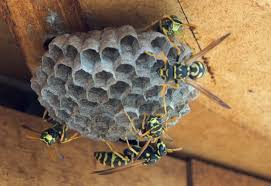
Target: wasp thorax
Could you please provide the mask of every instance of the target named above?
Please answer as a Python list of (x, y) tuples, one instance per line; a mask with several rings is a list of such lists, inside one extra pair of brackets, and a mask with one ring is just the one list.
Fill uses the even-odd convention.
[(196, 79), (200, 78), (204, 75), (206, 71), (206, 67), (205, 66), (202, 62), (198, 61), (196, 61), (192, 63), (189, 67), (189, 77), (192, 79)]

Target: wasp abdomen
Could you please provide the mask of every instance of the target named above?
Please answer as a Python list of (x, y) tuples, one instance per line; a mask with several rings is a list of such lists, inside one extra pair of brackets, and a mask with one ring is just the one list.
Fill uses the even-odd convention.
[(106, 166), (109, 166), (113, 168), (116, 167), (125, 165), (130, 162), (128, 161), (130, 160), (126, 160), (119, 157), (119, 156), (112, 152), (94, 152), (94, 156), (96, 160), (100, 162), (102, 164)]

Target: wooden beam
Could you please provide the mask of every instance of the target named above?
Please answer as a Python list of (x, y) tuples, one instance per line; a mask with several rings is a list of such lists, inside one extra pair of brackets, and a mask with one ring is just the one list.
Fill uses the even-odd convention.
[(69, 32), (84, 31), (85, 27), (81, 19), (80, 6), (76, 0), (38, 0), (23, 0), (25, 1), (17, 0), (2, 0), (0, 3), (0, 11), (5, 20), (9, 26), (10, 30), (16, 39), (16, 42), (20, 47), (25, 57), (27, 64), (31, 71), (32, 71), (39, 65), (41, 57), (44, 51), (43, 47), (43, 43), (46, 39), (52, 35)]

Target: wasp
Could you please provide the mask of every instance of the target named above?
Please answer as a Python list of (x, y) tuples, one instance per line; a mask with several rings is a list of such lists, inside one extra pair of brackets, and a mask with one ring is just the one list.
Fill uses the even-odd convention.
[(146, 27), (142, 29), (139, 29), (139, 31), (141, 31), (154, 30), (159, 32), (166, 36), (166, 38), (171, 45), (177, 50), (178, 54), (182, 53), (181, 52), (181, 51), (177, 45), (176, 45), (174, 40), (176, 35), (182, 33), (182, 31), (186, 28), (193, 30), (197, 27), (196, 26), (192, 24), (187, 24), (182, 22), (180, 18), (175, 15), (165, 15), (160, 19), (155, 21)]
[[(37, 134), (39, 134), (39, 137), (33, 136), (27, 136), (28, 139), (37, 140), (41, 141), (47, 145), (49, 147), (57, 143), (62, 144), (67, 143), (71, 141), (79, 138), (81, 136), (77, 133), (75, 133), (70, 137), (68, 137), (67, 134), (69, 129), (67, 125), (65, 124), (61, 124), (57, 122), (53, 125), (53, 126), (42, 131), (41, 132), (26, 125), (22, 125), (23, 128), (36, 133)], [(63, 159), (63, 157), (64, 156), (60, 155), (61, 159)], [(56, 152), (58, 152), (56, 148), (55, 147)]]
[[(134, 167), (144, 165), (152, 165), (156, 163), (164, 156), (168, 153), (170, 153), (181, 150), (182, 148), (171, 149), (167, 148), (163, 141), (159, 138), (155, 146), (149, 144), (141, 154), (139, 154), (142, 149), (142, 145), (137, 141), (136, 140), (137, 144), (131, 145), (130, 146), (130, 142), (126, 139), (128, 146), (129, 147), (124, 149), (122, 154), (112, 150), (112, 146), (111, 145), (107, 143), (112, 151), (108, 152), (95, 152), (94, 155), (97, 161), (111, 167), (112, 168), (101, 170), (95, 171), (93, 172), (94, 174), (105, 175), (124, 170)], [(136, 142), (133, 139), (132, 142)], [(137, 157), (137, 159), (134, 158)]]
[(178, 117), (174, 117), (169, 119), (167, 117), (168, 115), (166, 105), (166, 99), (164, 95), (163, 100), (164, 113), (160, 114), (148, 114), (144, 113), (141, 125), (141, 127), (137, 129), (134, 124), (134, 120), (130, 118), (129, 114), (126, 111), (125, 113), (127, 117), (130, 122), (129, 122), (133, 131), (136, 135), (138, 140), (139, 140), (145, 141), (147, 137), (147, 141), (138, 156), (140, 156), (150, 143), (155, 143), (161, 138), (168, 141), (172, 141), (172, 138), (167, 135), (165, 131), (166, 131), (168, 127), (168, 123), (175, 121)]
[(192, 86), (221, 106), (230, 110), (230, 106), (223, 101), (215, 95), (194, 81), (195, 80), (203, 77), (206, 72), (206, 68), (204, 63), (196, 60), (201, 57), (214, 48), (218, 45), (230, 35), (230, 33), (228, 33), (214, 41), (209, 44), (209, 45), (199, 52), (195, 54), (190, 58), (182, 63), (179, 62), (180, 55), (178, 55), (173, 65), (169, 65), (167, 56), (162, 52), (160, 54), (156, 55), (152, 53), (147, 51), (146, 54), (153, 56), (157, 59), (163, 60), (163, 65), (158, 68), (157, 72), (160, 77), (166, 82), (163, 86), (163, 88), (161, 92), (161, 96), (165, 96), (168, 86), (173, 88), (178, 89), (181, 83), (186, 83)]

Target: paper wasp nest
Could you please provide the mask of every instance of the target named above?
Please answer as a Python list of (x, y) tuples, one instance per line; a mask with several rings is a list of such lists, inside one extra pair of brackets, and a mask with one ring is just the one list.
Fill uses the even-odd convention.
[[(176, 60), (176, 50), (169, 43), (163, 35), (157, 32), (149, 32), (137, 33), (132, 26), (123, 26), (119, 28), (107, 28), (101, 31), (91, 31), (87, 33), (66, 34), (56, 37), (49, 45), (49, 50), (42, 57), (42, 61), (41, 65), (37, 70), (31, 81), (31, 85), (33, 89), (39, 96), (39, 101), (48, 111), (50, 117), (59, 122), (65, 122), (69, 127), (78, 131), (84, 136), (94, 139), (105, 139), (114, 141), (127, 136), (132, 136), (128, 119), (124, 113), (125, 110), (135, 121), (137, 125), (141, 124), (144, 112), (150, 114), (163, 113), (163, 100), (159, 95), (163, 82), (156, 71), (162, 65), (162, 61), (158, 60), (144, 53), (146, 51), (157, 53), (164, 51), (170, 59)], [(169, 117), (176, 116), (182, 116), (190, 111), (190, 109), (187, 103), (196, 96), (196, 90), (189, 86), (184, 84), (179, 90), (169, 89), (166, 96)], [(182, 45), (182, 59), (189, 57), (191, 53), (190, 49), (186, 45)]]

